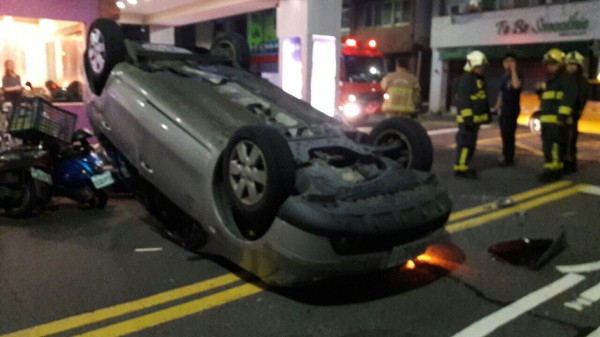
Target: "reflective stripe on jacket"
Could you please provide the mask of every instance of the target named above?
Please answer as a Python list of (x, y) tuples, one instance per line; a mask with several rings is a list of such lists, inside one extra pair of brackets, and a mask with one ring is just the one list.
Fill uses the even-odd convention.
[(387, 113), (415, 113), (420, 102), (420, 86), (416, 77), (407, 71), (396, 71), (385, 76), (380, 84), (387, 95), (382, 107), (382, 110)]
[(457, 106), (458, 110), (457, 123), (463, 123), (466, 121), (471, 121), (474, 123), (481, 124), (489, 121), (490, 110), (486, 92), (486, 83), (482, 76), (478, 76), (471, 72), (464, 72), (459, 80), (457, 92), (458, 100)]
[(540, 121), (543, 123), (551, 123), (564, 122), (568, 121), (576, 110), (579, 98), (578, 92), (578, 84), (572, 76), (560, 72), (546, 82), (546, 89), (540, 94), (541, 102), (541, 112)]

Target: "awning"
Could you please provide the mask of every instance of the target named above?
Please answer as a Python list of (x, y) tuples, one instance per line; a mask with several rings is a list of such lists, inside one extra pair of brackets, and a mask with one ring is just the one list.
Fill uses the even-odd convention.
[(440, 57), (442, 61), (457, 60), (464, 60), (466, 56), (470, 51), (477, 50), (481, 51), (490, 59), (501, 59), (505, 54), (510, 52), (516, 54), (518, 58), (525, 59), (541, 59), (544, 53), (553, 48), (558, 48), (566, 52), (573, 51), (577, 51), (585, 55), (587, 55), (589, 51), (590, 41), (579, 41), (575, 42), (566, 42), (550, 43), (536, 44), (501, 46), (482, 46), (464, 47), (440, 49)]

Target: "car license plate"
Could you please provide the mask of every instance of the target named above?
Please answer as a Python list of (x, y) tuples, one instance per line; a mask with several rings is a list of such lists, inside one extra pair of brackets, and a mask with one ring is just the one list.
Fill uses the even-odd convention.
[(43, 182), (48, 184), (52, 184), (52, 179), (51, 175), (44, 171), (36, 168), (31, 167), (33, 168), (30, 168), (31, 177), (35, 179)]
[(113, 184), (115, 182), (110, 171), (105, 172), (105, 173), (91, 177), (92, 182), (94, 186), (96, 189), (100, 189), (108, 186)]
[(407, 261), (420, 255), (425, 251), (427, 246), (427, 242), (419, 242), (415, 243), (410, 243), (403, 245), (395, 246), (392, 250), (388, 258), (383, 260), (383, 268), (391, 268), (403, 264)]

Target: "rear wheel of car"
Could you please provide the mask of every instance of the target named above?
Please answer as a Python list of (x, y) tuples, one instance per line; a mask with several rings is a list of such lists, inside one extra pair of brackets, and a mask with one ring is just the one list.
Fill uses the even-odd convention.
[(244, 37), (235, 33), (223, 33), (216, 37), (211, 47), (211, 54), (226, 57), (230, 59), (234, 66), (248, 70), (250, 66), (250, 52), (248, 44)]
[(116, 22), (108, 19), (96, 19), (90, 26), (87, 37), (87, 46), (84, 55), (84, 66), (88, 82), (92, 91), (97, 95), (101, 94), (110, 73), (115, 65), (125, 60), (126, 54), (126, 50), (123, 35), (120, 28)]
[(418, 123), (410, 119), (402, 117), (397, 117), (384, 120), (375, 126), (368, 138), (368, 143), (374, 146), (394, 147), (391, 150), (385, 151), (385, 155), (390, 158), (397, 161), (402, 167), (426, 171), (430, 171), (433, 161), (433, 147), (430, 139), (425, 129)]
[(541, 113), (539, 112), (535, 112), (530, 118), (528, 123), (531, 132), (537, 135), (541, 135), (541, 122), (540, 117)]
[(224, 184), (226, 193), (231, 202), (233, 214), (242, 234), (249, 239), (256, 239), (262, 236), (269, 228), (280, 206), (291, 193), (294, 187), (295, 169), (294, 159), (285, 137), (274, 128), (269, 126), (245, 126), (236, 131), (230, 140), (224, 152), (223, 161)]

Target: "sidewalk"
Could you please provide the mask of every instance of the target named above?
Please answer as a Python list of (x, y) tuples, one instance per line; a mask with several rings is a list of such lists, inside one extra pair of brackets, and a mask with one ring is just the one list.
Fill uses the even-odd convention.
[(448, 113), (436, 114), (438, 113), (424, 113), (426, 114), (420, 115), (421, 123), (425, 129), (430, 130), (444, 129), (449, 128), (453, 128), (457, 127), (456, 116), (452, 114)]

